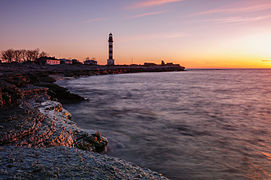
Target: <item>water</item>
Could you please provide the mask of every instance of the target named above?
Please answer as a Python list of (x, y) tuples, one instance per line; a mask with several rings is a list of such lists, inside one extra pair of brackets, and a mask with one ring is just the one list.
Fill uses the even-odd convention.
[(65, 106), (72, 114), (75, 120), (81, 128), (100, 130), (104, 136), (108, 137), (110, 143), (107, 154), (127, 160), (139, 165), (159, 172), (172, 179), (264, 179), (271, 178), (271, 70), (194, 70), (183, 72), (147, 73), (97, 76), (87, 77), (66, 81), (59, 81), (60, 84), (85, 97), (89, 98), (89, 101)]

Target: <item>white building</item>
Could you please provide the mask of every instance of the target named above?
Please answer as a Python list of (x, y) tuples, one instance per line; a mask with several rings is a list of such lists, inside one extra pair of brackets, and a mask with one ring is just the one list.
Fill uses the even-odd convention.
[(44, 62), (48, 65), (59, 65), (60, 64), (60, 60), (56, 59), (46, 59), (46, 62)]

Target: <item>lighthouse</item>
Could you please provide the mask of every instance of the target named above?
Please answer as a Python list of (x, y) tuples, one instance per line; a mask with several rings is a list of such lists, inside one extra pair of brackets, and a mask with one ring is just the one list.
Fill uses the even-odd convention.
[(111, 66), (114, 65), (113, 52), (113, 36), (111, 32), (109, 35), (108, 44), (109, 42), (109, 57), (107, 61), (107, 65)]

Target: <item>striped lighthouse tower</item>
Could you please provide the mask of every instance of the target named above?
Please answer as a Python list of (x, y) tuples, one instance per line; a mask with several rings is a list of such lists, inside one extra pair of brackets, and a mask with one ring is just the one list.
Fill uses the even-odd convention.
[(108, 44), (109, 42), (109, 57), (107, 61), (107, 65), (114, 65), (113, 52), (113, 36), (111, 32), (109, 35)]

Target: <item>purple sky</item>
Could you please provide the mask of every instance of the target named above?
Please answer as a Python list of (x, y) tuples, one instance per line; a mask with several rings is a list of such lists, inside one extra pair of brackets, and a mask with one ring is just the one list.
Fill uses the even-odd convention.
[(0, 50), (5, 50), (9, 48), (22, 49), (32, 49), (39, 48), (56, 57), (75, 58), (83, 60), (87, 57), (95, 57), (100, 64), (105, 64), (107, 57), (107, 39), (110, 32), (114, 35), (114, 57), (118, 64), (142, 63), (146, 61), (160, 63), (161, 59), (181, 64), (187, 67), (271, 67), (270, 61), (263, 61), (271, 59), (271, 0), (265, 0), (98, 0), (0, 0), (0, 20), (1, 24), (0, 37)]

